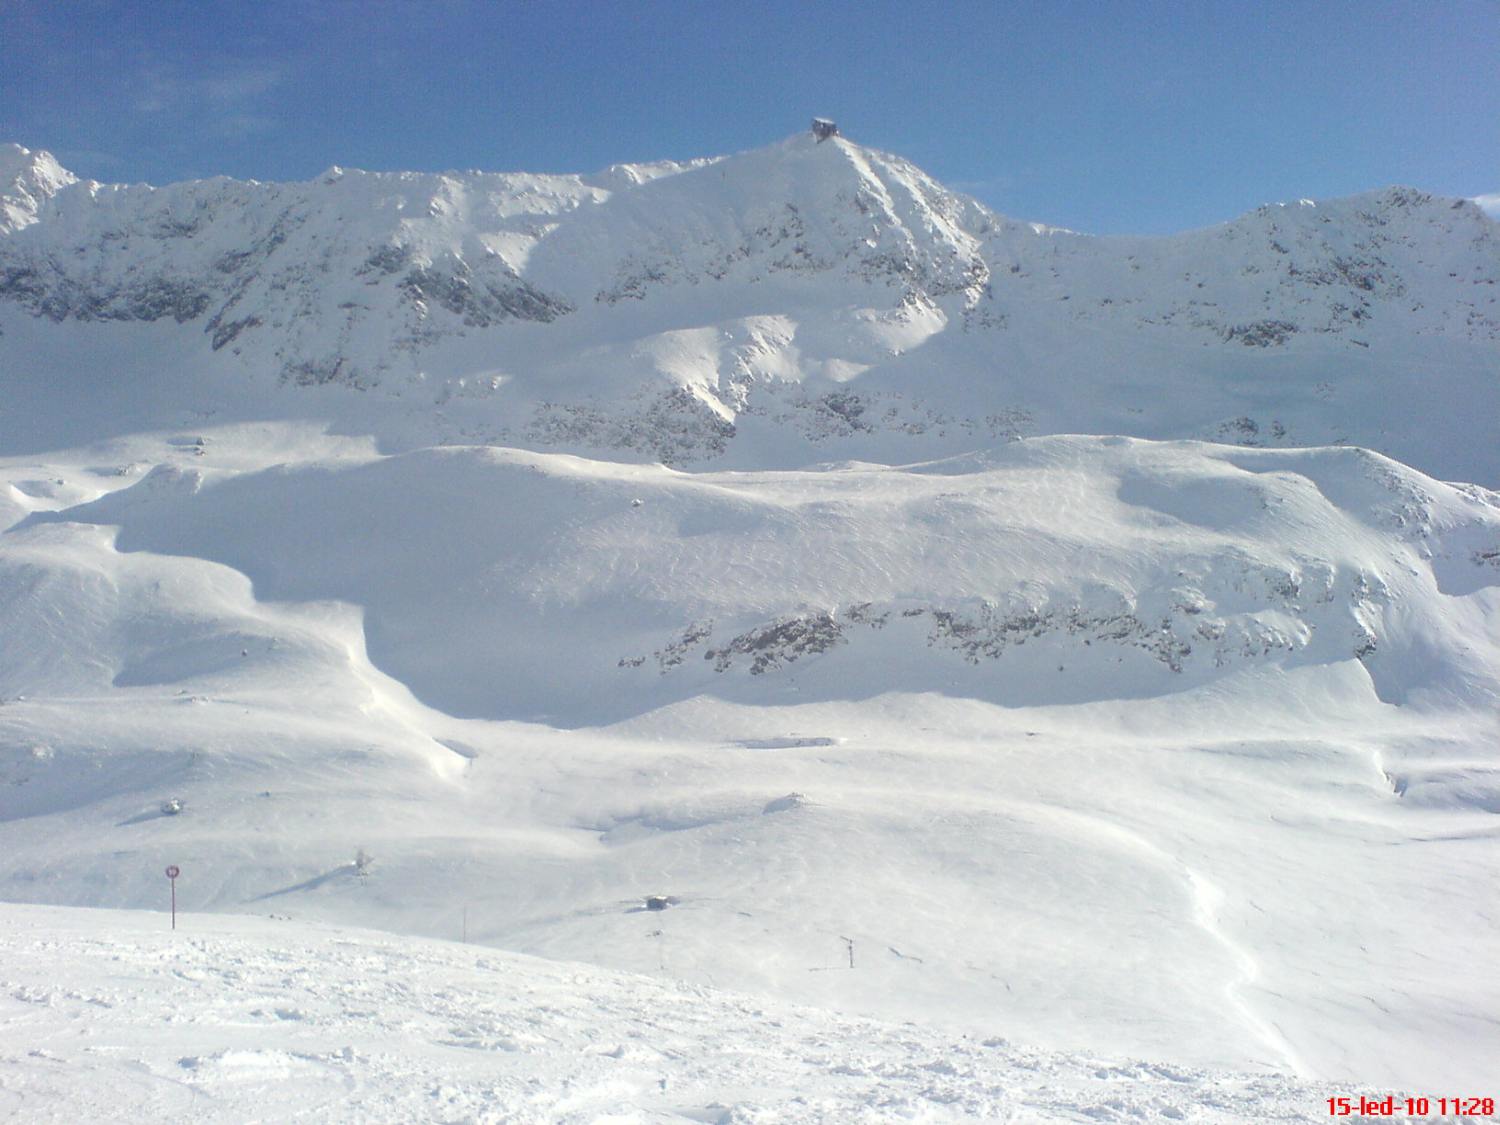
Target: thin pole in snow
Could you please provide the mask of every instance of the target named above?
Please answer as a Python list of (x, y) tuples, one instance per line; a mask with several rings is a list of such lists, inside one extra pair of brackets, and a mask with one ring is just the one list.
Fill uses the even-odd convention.
[(180, 870), (178, 866), (174, 864), (167, 867), (165, 872), (170, 881), (171, 895), (171, 927), (175, 932), (175, 880), (180, 875)]

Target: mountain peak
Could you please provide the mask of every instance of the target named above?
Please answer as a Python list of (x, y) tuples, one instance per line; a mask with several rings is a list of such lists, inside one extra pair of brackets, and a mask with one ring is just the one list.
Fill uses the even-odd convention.
[(17, 143), (2, 143), (0, 147), (0, 233), (8, 233), (36, 222), (38, 213), (43, 204), (60, 189), (77, 181), (77, 177), (63, 167), (48, 151), (30, 150)]

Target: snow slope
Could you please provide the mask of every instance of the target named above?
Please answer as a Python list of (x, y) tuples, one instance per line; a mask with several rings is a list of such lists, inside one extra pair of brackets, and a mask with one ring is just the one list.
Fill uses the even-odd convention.
[[(379, 455), (365, 442), (253, 423), (190, 439), (142, 436), (59, 463), (6, 462), (14, 523), (0, 540), (8, 638), (0, 665), (0, 733), (9, 765), (0, 895), (15, 900), (137, 907), (158, 903), (165, 863), (188, 865), (193, 909), (266, 909), (452, 937), (466, 908), (474, 936), (495, 945), (863, 1012), (974, 1028), (999, 1010), (1020, 1042), (1352, 1080), (1474, 1082), (1493, 1056), (1497, 975), (1496, 940), (1484, 892), (1496, 876), (1495, 652), (1500, 511), (1491, 492), (1446, 486), (1360, 450), (1264, 451), (1081, 438), (1029, 439), (955, 462), (757, 474), (695, 473), (480, 448)], [(664, 925), (642, 928), (640, 903), (652, 893), (679, 897)], [(835, 977), (846, 936), (868, 960)], [(364, 880), (349, 865), (361, 847), (378, 859)]]
[[(1474, 208), (1397, 189), (1328, 204), (1268, 208), (1223, 227), (1160, 240), (1096, 239), (995, 217), (899, 159), (848, 143), (795, 139), (730, 158), (566, 176), (331, 173), (309, 184), (195, 183), (160, 189), (77, 183), (24, 149), (0, 152), (0, 383), (0, 900), (157, 910), (173, 862), (184, 909), (294, 920), (297, 963), (354, 987), (359, 964), (305, 923), (359, 925), (589, 964), (568, 1009), (612, 989), (626, 1012), (687, 990), (737, 1036), (752, 1026), (723, 990), (821, 1009), (822, 1042), (879, 1041), (856, 1074), (813, 1074), (787, 1050), (669, 1071), (743, 1119), (837, 1119), (853, 1106), (949, 1116), (1269, 1112), (1282, 1093), (1375, 1084), (1417, 1093), (1482, 1093), (1500, 1046), (1500, 947), (1491, 904), (1500, 866), (1500, 568), (1493, 223)], [(537, 1096), (538, 1113), (669, 1112), (634, 1069), (555, 1058), (491, 1083), (431, 1036), (420, 1075), (227, 1033), (221, 1048), (145, 1058), (146, 1069), (243, 1106), (239, 1074), (265, 1068), (315, 1098), (348, 1079), (415, 1113), (440, 1113), (416, 1086), (451, 1072), (457, 1116)], [(259, 974), (280, 937), (257, 922), (227, 926), (199, 949)], [(183, 1089), (114, 1070), (102, 1071), (57, 1112), (116, 1090), (168, 1112)], [(102, 916), (17, 915), (59, 936), (7, 947), (41, 967)], [(9, 1053), (0, 1080), (49, 1104), (45, 1057)], [(442, 977), (476, 955), (386, 939)], [(855, 1018), (919, 1022), (921, 1069), (891, 1035)], [(1083, 1101), (1035, 1094), (1023, 1054)], [(976, 1044), (997, 1034), (1028, 1047), (993, 1068)], [(1086, 1078), (1078, 1051), (1151, 1064), (1101, 1064), (1107, 1095)], [(140, 966), (157, 946), (119, 942), (116, 955)], [(223, 982), (179, 997), (211, 1011)], [(801, 1106), (785, 1091), (805, 1081), (826, 1092)], [(508, 974), (572, 973), (504, 959)], [(372, 1057), (399, 1025), (374, 1023)], [(549, 1043), (581, 1043), (567, 1019)]]
[[(212, 434), (187, 463), (137, 471), (101, 499), (29, 516), (9, 540), (22, 559), (60, 559), (64, 543), (107, 567), (148, 554), (211, 560), (250, 580), (256, 601), (357, 604), (372, 660), (427, 703), (457, 716), (537, 720), (570, 727), (608, 722), (703, 693), (764, 700), (767, 671), (801, 672), (796, 662), (820, 653), (823, 678), (799, 677), (804, 698), (941, 688), (961, 678), (964, 692), (1011, 705), (1164, 694), (1212, 681), (1260, 661), (1289, 667), (1355, 661), (1386, 703), (1430, 692), (1488, 706), (1500, 697), (1494, 674), (1500, 655), (1486, 627), (1499, 574), (1500, 506), (1493, 492), (1443, 485), (1361, 449), (1265, 452), (1096, 438), (1034, 438), (961, 458), (900, 468), (870, 464), (783, 473), (693, 473), (491, 448), (451, 448), (234, 470)], [(122, 579), (94, 604), (94, 615), (128, 615), (105, 636), (90, 628), (74, 652), (54, 633), (38, 648), (75, 671), (71, 691), (192, 683), (238, 661), (239, 640), (212, 644), (144, 624), (143, 605), (169, 618), (182, 593), (156, 599)], [(30, 589), (11, 620), (73, 618), (71, 584), (50, 597)], [(62, 686), (58, 669), (42, 667), (35, 682), (12, 664), (13, 691)], [(7, 649), (9, 662), (42, 658), (19, 643)]]
[(0, 909), (0, 1022), (6, 1046), (0, 1054), (0, 1115), (35, 1122), (184, 1119), (207, 1122), (421, 1120), (523, 1123), (676, 1122), (1078, 1121), (1149, 1117), (1206, 1122), (1322, 1120), (1319, 1092), (1291, 1080), (1025, 1049), (996, 1036), (951, 1038), (917, 1026), (884, 1024), (640, 977), (451, 944), (237, 917), (182, 916), (178, 933), (166, 932), (162, 915), (7, 907)]

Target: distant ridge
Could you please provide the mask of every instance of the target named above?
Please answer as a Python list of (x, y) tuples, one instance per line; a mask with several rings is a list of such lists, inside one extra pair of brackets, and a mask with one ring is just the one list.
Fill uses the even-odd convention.
[[(1500, 232), (1475, 203), (1395, 187), (1338, 200), (1265, 206), (1221, 226), (1160, 238), (1097, 238), (1004, 218), (891, 154), (811, 132), (725, 158), (617, 166), (593, 175), (329, 172), (309, 182), (274, 184), (218, 178), (159, 187), (80, 183), (47, 155), (8, 145), (0, 155), (0, 329), (27, 316), (53, 325), (175, 325), (173, 349), (198, 373), (198, 386), (345, 387), (441, 407), (456, 437), (670, 463), (758, 464), (777, 457), (865, 456), (891, 435), (905, 435), (909, 458), (944, 455), (1031, 432), (1085, 431), (1279, 445), (1365, 444), (1445, 477), (1500, 483), (1500, 456), (1483, 436), (1500, 431), (1500, 387), (1484, 374), (1500, 361)], [(1409, 424), (1413, 405), (1451, 429), (1447, 440)], [(13, 364), (26, 361), (13, 332), (0, 345)], [(44, 352), (61, 337), (28, 335)]]

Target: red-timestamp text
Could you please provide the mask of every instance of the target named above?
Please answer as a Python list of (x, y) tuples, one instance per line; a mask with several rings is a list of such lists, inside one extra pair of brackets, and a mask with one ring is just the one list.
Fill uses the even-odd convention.
[(1493, 1096), (1456, 1097), (1443, 1096), (1435, 1097), (1422, 1096), (1404, 1097), (1389, 1095), (1383, 1098), (1363, 1096), (1335, 1096), (1327, 1099), (1329, 1115), (1337, 1117), (1358, 1115), (1368, 1117), (1494, 1116), (1496, 1100)]

